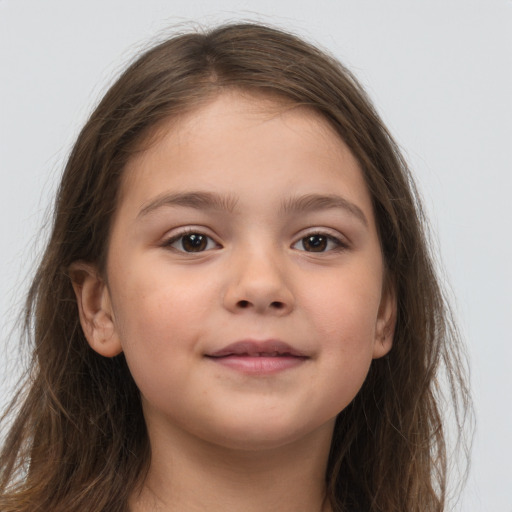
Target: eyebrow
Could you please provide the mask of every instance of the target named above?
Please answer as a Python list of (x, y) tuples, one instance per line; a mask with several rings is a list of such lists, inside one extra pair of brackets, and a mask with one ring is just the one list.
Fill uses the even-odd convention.
[[(227, 211), (231, 213), (235, 210), (237, 202), (235, 197), (227, 195), (221, 195), (208, 192), (197, 191), (197, 192), (176, 193), (164, 194), (152, 200), (142, 207), (137, 217), (141, 218), (158, 209), (165, 206), (171, 207), (176, 206), (192, 208), (200, 210)], [(335, 209), (340, 209), (344, 210), (358, 219), (366, 226), (368, 226), (368, 221), (364, 213), (357, 205), (338, 195), (308, 194), (291, 198), (282, 202), (280, 210), (280, 214), (293, 214), (304, 213), (322, 210)]]
[(152, 200), (148, 204), (144, 205), (136, 217), (140, 218), (145, 216), (159, 208), (166, 206), (172, 207), (177, 206), (205, 210), (214, 210), (231, 212), (235, 209), (237, 201), (234, 197), (215, 194), (207, 192), (188, 192), (184, 193), (179, 193), (163, 194)]
[(355, 204), (339, 195), (332, 194), (328, 195), (316, 194), (308, 194), (288, 199), (281, 205), (281, 213), (304, 213), (322, 210), (336, 209), (340, 209), (344, 210), (362, 222), (368, 228), (368, 219), (360, 208)]

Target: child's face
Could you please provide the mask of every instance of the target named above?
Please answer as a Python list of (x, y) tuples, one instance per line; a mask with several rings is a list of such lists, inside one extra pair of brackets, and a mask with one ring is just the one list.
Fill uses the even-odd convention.
[(385, 355), (391, 347), (395, 305), (392, 295), (383, 292), (383, 262), (370, 197), (357, 161), (324, 119), (305, 108), (287, 109), (268, 100), (227, 92), (186, 117), (170, 122), (152, 146), (129, 162), (111, 235), (107, 267), (108, 286), (101, 290), (102, 315), (96, 317), (100, 326), (87, 331), (95, 349), (108, 356), (122, 350), (141, 393), (148, 428), (184, 432), (224, 446), (247, 448), (279, 446), (314, 433), (330, 437), (335, 416), (353, 399), (363, 383), (372, 359)]

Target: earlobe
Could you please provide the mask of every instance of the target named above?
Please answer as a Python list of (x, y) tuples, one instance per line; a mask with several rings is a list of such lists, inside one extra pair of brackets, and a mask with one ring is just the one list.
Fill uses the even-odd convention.
[(114, 357), (123, 350), (116, 330), (109, 291), (105, 282), (101, 277), (95, 266), (82, 262), (76, 262), (71, 265), (69, 272), (73, 288), (76, 296), (80, 322), (85, 336), (91, 348), (101, 355), (107, 357)]
[(384, 356), (390, 351), (392, 347), (395, 329), (397, 313), (397, 303), (395, 290), (393, 285), (388, 284), (383, 293), (377, 319), (375, 337), (373, 356), (374, 359), (380, 358)]

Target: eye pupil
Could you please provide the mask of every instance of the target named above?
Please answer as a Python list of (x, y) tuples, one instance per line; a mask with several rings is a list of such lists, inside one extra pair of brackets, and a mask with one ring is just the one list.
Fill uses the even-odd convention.
[(190, 252), (198, 252), (202, 251), (206, 248), (207, 244), (207, 237), (204, 235), (194, 233), (183, 236), (182, 241), (182, 246), (185, 251)]
[(312, 252), (322, 252), (326, 250), (327, 244), (327, 237), (320, 235), (311, 235), (304, 238), (302, 243), (305, 250)]

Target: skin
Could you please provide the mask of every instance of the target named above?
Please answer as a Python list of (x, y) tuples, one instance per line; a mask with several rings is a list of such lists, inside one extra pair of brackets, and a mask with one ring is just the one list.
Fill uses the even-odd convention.
[[(325, 502), (325, 470), (335, 417), (354, 398), (366, 377), (372, 359), (382, 357), (391, 349), (396, 307), (393, 293), (384, 287), (384, 267), (370, 197), (357, 161), (325, 119), (304, 107), (291, 107), (272, 99), (232, 92), (221, 94), (192, 113), (161, 126), (151, 146), (130, 161), (125, 172), (119, 205), (113, 222), (105, 277), (88, 263), (75, 264), (75, 286), (83, 329), (92, 348), (108, 358), (123, 351), (140, 392), (152, 450), (151, 467), (141, 493), (134, 494), (131, 506), (133, 511), (166, 510), (309, 511), (330, 510)], [(232, 342), (247, 340), (282, 340), (304, 355), (296, 365), (277, 372), (248, 373), (224, 365), (209, 356)], [(204, 245), (198, 252), (190, 252), (190, 233), (203, 236)], [(311, 196), (329, 198), (315, 201)]]

